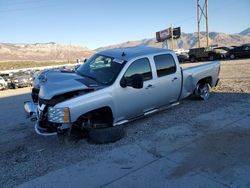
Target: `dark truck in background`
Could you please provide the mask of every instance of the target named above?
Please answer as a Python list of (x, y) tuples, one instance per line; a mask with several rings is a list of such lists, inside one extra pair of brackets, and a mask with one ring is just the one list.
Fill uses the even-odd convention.
[(190, 49), (188, 54), (189, 56), (189, 60), (192, 62), (200, 61), (204, 60), (208, 60), (212, 61), (216, 59), (221, 59), (225, 58), (226, 53), (227, 52), (222, 49), (218, 50), (211, 47), (203, 47), (199, 48), (196, 48)]

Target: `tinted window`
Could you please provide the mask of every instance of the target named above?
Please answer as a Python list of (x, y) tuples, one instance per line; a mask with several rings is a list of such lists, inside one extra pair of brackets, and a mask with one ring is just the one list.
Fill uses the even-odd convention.
[(172, 56), (173, 55), (165, 54), (163, 55), (159, 55), (154, 57), (155, 65), (156, 65), (157, 73), (158, 77), (159, 77), (171, 74), (176, 72), (176, 65), (174, 60)]
[(144, 81), (152, 79), (152, 74), (149, 60), (147, 59), (149, 58), (144, 58), (137, 60), (132, 63), (129, 67), (124, 76), (127, 80), (128, 79), (133, 75), (136, 74), (140, 74), (144, 77), (143, 78)]

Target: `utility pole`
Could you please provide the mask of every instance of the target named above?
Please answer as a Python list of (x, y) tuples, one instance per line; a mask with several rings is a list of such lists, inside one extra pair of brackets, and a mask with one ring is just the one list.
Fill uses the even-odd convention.
[(201, 46), (200, 41), (200, 0), (197, 0), (197, 16), (198, 30), (198, 48), (202, 47)]
[(174, 44), (173, 31), (173, 25), (171, 23), (171, 45), (173, 51), (174, 49)]
[(209, 37), (208, 24), (208, 0), (205, 0), (206, 6), (206, 32), (207, 44), (207, 48), (209, 45)]
[[(198, 47), (201, 47), (200, 38), (200, 23), (203, 16), (206, 20), (206, 44), (208, 48), (209, 45), (209, 38), (208, 23), (208, 0), (205, 0), (205, 1), (202, 8), (201, 9), (200, 0), (197, 0), (197, 14), (198, 30)], [(204, 12), (205, 7), (206, 9)]]

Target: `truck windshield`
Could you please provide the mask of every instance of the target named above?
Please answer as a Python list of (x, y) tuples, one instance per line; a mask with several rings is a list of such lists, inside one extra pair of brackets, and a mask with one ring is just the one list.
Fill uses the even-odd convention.
[(87, 77), (98, 82), (102, 84), (109, 85), (111, 85), (115, 80), (125, 63), (125, 61), (117, 58), (105, 56), (100, 54), (96, 54), (93, 56), (82, 65), (75, 71), (83, 77)]

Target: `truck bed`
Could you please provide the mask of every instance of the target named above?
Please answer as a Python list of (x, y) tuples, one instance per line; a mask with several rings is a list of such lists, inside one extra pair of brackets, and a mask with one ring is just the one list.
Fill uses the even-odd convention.
[(198, 82), (202, 79), (207, 78), (211, 79), (210, 86), (212, 87), (216, 85), (217, 84), (218, 76), (220, 69), (220, 62), (218, 61), (211, 61), (213, 62), (208, 62), (196, 64), (188, 65), (182, 65), (183, 77), (183, 84), (181, 96), (181, 99), (187, 97), (193, 93), (196, 87)]

